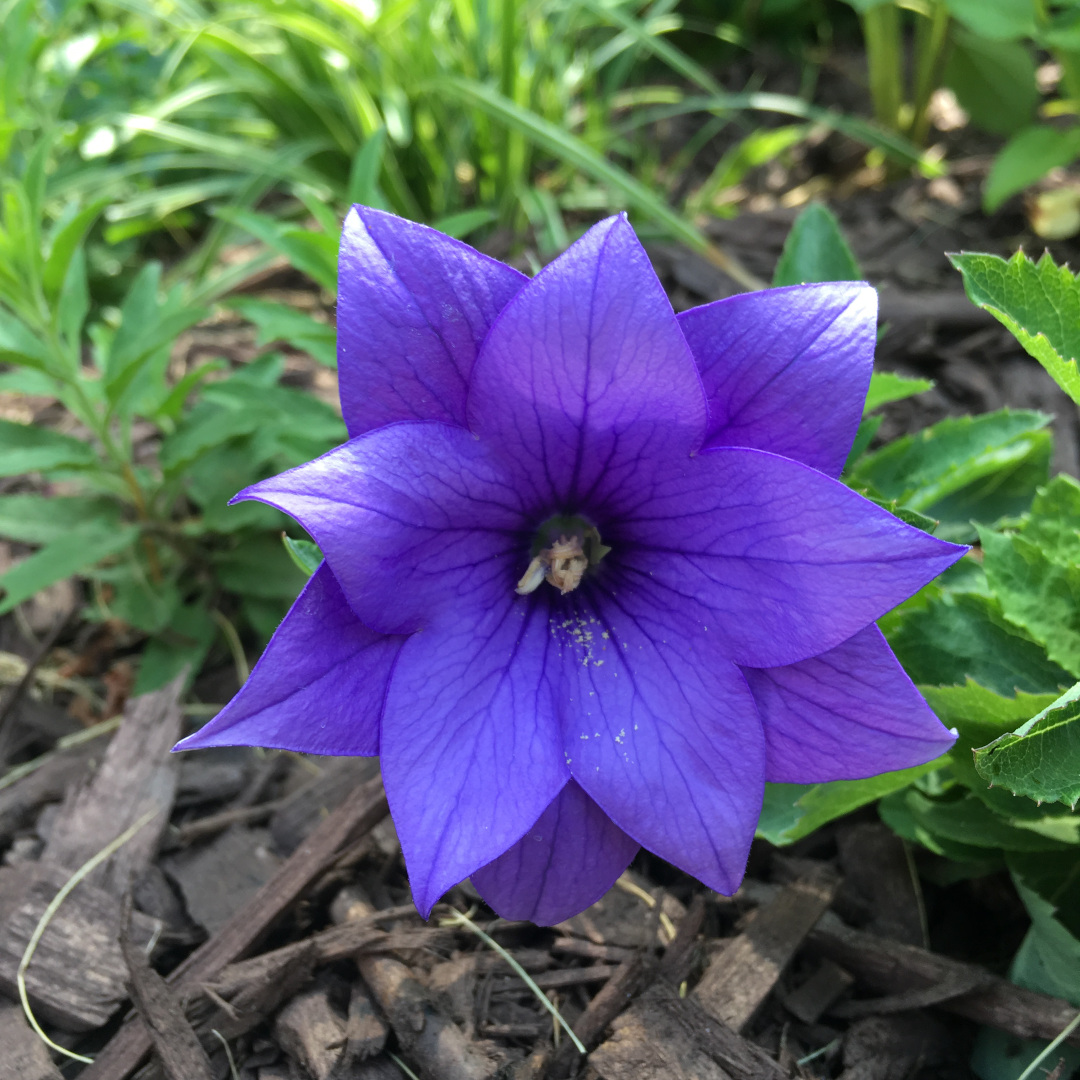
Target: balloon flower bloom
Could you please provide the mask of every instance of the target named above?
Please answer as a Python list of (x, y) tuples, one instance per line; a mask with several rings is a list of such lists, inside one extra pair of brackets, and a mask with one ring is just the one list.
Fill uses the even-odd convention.
[(676, 315), (624, 215), (603, 220), (531, 280), (453, 239), (385, 213), (355, 207), (345, 223), (340, 259), (338, 346), (341, 404), (351, 439), (323, 457), (241, 491), (296, 518), (325, 555), (239, 694), (182, 748), (250, 744), (329, 755), (378, 755), (416, 906), (425, 917), (446, 890), (466, 877), (500, 916), (553, 924), (601, 898), (642, 846), (725, 894), (739, 887), (766, 783), (859, 778), (931, 760), (953, 741), (907, 678), (873, 622), (957, 560), (964, 551), (904, 523), (837, 481), (860, 420), (875, 342), (876, 294), (860, 282), (806, 285), (735, 296)]

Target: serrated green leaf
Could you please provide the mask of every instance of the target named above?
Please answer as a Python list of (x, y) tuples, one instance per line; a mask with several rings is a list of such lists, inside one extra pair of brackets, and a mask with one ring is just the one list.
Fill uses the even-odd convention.
[(1060, 474), (1038, 491), (1033, 501), (1029, 515), (1022, 525), (1021, 533), (1025, 539), (1034, 544), (1051, 560), (1066, 565), (1080, 563), (1080, 483), (1068, 475)]
[(1070, 842), (1047, 836), (1029, 827), (1030, 822), (1009, 821), (993, 811), (974, 795), (961, 788), (964, 793), (959, 799), (951, 796), (940, 798), (932, 797), (913, 789), (906, 793), (905, 801), (917, 824), (927, 832), (935, 837), (972, 848), (986, 848), (1004, 851), (1033, 852), (1056, 852), (1069, 849)]
[(10, 476), (35, 471), (45, 471), (61, 468), (87, 468), (99, 463), (90, 445), (80, 440), (43, 427), (0, 420), (0, 476)]
[[(1037, 467), (1030, 480), (1042, 477), (1042, 461), (1047, 452), (1047, 440), (1042, 431), (1050, 418), (1039, 412), (1005, 410), (976, 416), (951, 417), (911, 435), (902, 437), (855, 462), (848, 481), (855, 487), (867, 486), (883, 497), (936, 518), (961, 520), (958, 513), (945, 514), (945, 500), (992, 477), (991, 494), (1026, 461), (1034, 460)], [(964, 513), (978, 508), (979, 498), (965, 503)], [(1035, 494), (1032, 482), (1027, 497)]]
[(79, 496), (66, 497), (21, 494), (0, 496), (0, 535), (8, 539), (34, 544), (45, 544), (79, 530), (94, 530), (105, 532), (120, 525), (120, 507), (116, 502), (102, 497)]
[(945, 686), (919, 686), (920, 691), (940, 719), (949, 727), (955, 727), (973, 742), (979, 745), (1013, 729), (1016, 725), (1052, 703), (1059, 696), (1054, 693), (1031, 694), (1021, 691), (1011, 696), (1003, 696), (969, 678), (963, 685)]
[(1037, 546), (1021, 536), (1004, 534), (980, 527), (979, 534), (984, 554), (984, 567), (989, 584), (999, 599), (1005, 616), (1042, 643), (1050, 659), (1080, 678), (1080, 566), (1062, 566), (1049, 560)]
[(888, 640), (909, 675), (920, 685), (963, 685), (970, 679), (1002, 695), (1011, 696), (1018, 691), (1029, 693), (1059, 692), (1074, 681), (1065, 669), (1050, 660), (1041, 645), (1030, 635), (1007, 620), (999, 602), (994, 597), (962, 593), (934, 598), (924, 606), (904, 613), (887, 631)]
[(1009, 329), (1028, 353), (1038, 360), (1073, 401), (1080, 404), (1080, 372), (1076, 366), (1080, 353), (1080, 283), (1067, 266), (1057, 267), (1047, 252), (1036, 264), (1019, 250), (1007, 261), (993, 255), (966, 253), (949, 256), (962, 275), (966, 291), (973, 303), (992, 314)]
[(932, 389), (935, 384), (932, 380), (905, 377), (892, 372), (876, 371), (871, 374), (870, 384), (863, 410), (864, 416), (885, 404), (905, 399)]
[(947, 764), (948, 759), (944, 756), (931, 762), (909, 769), (890, 772), (862, 780), (838, 781), (814, 785), (784, 784), (767, 784), (762, 814), (757, 831), (758, 836), (778, 846), (792, 843), (816, 830), (826, 823), (893, 792), (906, 787), (919, 777)]
[(818, 203), (811, 203), (799, 214), (788, 235), (772, 281), (773, 287), (815, 282), (861, 280), (862, 275), (858, 265), (842, 234), (837, 219), (827, 207)]
[(295, 565), (309, 578), (317, 570), (323, 559), (323, 554), (316, 544), (308, 540), (300, 539), (293, 539), (283, 532), (282, 537), (285, 548)]
[(1080, 797), (1080, 682), (1012, 733), (1005, 734), (975, 751), (975, 766), (980, 775), (990, 783), (1002, 785), (1016, 794), (1026, 796), (1039, 802), (1060, 802), (1073, 807)]
[(134, 543), (138, 535), (136, 526), (124, 526), (108, 532), (73, 531), (54, 540), (10, 569), (0, 577), (0, 585), (6, 592), (0, 604), (0, 614), (4, 614), (42, 589), (84, 570), (100, 560), (115, 554)]

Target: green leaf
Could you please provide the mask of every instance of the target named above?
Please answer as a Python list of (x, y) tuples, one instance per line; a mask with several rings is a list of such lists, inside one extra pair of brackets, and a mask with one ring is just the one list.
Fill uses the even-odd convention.
[(1004, 534), (980, 527), (979, 534), (984, 554), (984, 567), (989, 584), (999, 599), (1005, 616), (1043, 644), (1050, 659), (1080, 678), (1080, 566), (1062, 566), (1049, 560), (1037, 546), (1021, 536)]
[(79, 496), (66, 497), (20, 494), (0, 496), (0, 536), (30, 544), (45, 544), (79, 530), (108, 531), (120, 525), (120, 507), (116, 502), (102, 497)]
[(945, 0), (945, 5), (952, 16), (971, 33), (980, 37), (997, 41), (1015, 41), (1032, 37), (1035, 33), (1035, 7), (1031, 0)]
[(479, 207), (442, 217), (432, 222), (432, 227), (443, 233), (452, 237), (461, 239), (468, 236), (477, 230), (497, 220), (497, 214), (489, 209)]
[(1073, 808), (1080, 797), (1080, 682), (1053, 703), (1034, 716), (1014, 732), (1002, 735), (987, 745), (975, 750), (975, 768), (989, 783), (1002, 785), (1018, 795), (1024, 795), (1039, 802), (1061, 802)]
[(1043, 856), (1009, 855), (1007, 860), (1017, 890), (1032, 920), (1030, 935), (1034, 938), (1032, 945), (1052, 985), (1040, 988), (1042, 992), (1064, 997), (1075, 1005), (1080, 1005), (1080, 940), (1077, 935), (1080, 918), (1080, 884), (1077, 880), (1077, 861), (1075, 855)]
[[(1068, 842), (1043, 835), (1034, 829), (1023, 827), (1027, 822), (1010, 822), (986, 806), (984, 802), (961, 787), (950, 792), (944, 797), (932, 797), (914, 789), (909, 790), (904, 797), (907, 807), (919, 827), (934, 837), (970, 848), (984, 848), (1023, 852), (1055, 852), (1065, 850), (1070, 846)], [(961, 797), (955, 798), (953, 791), (964, 791)]]
[(956, 27), (953, 36), (953, 46), (946, 64), (943, 82), (955, 93), (960, 104), (976, 125), (993, 134), (1011, 135), (1030, 123), (1039, 96), (1035, 78), (1035, 64), (1029, 48), (1018, 42), (991, 41)]
[(987, 688), (1008, 697), (1019, 691), (1027, 693), (1057, 693), (1075, 681), (1062, 667), (1048, 659), (1044, 650), (1030, 635), (1007, 620), (997, 599), (977, 594), (961, 593), (934, 598), (924, 606), (900, 614), (894, 625), (887, 627), (888, 640), (908, 674), (920, 685), (964, 685), (969, 678)]
[(788, 235), (772, 281), (773, 287), (814, 282), (861, 280), (861, 271), (842, 234), (837, 219), (827, 207), (818, 203), (811, 203), (799, 214)]
[[(982, 520), (995, 520), (1003, 514), (1023, 511), (1034, 492), (1036, 484), (1045, 477), (1045, 461), (1049, 447), (1043, 430), (1050, 418), (1038, 412), (1002, 410), (977, 416), (951, 417), (911, 435), (905, 436), (860, 459), (851, 470), (849, 481), (854, 487), (869, 487), (882, 496), (941, 520), (967, 521), (980, 510), (979, 503), (988, 496), (1000, 496), (1003, 486), (1010, 497), (1004, 504), (997, 498), (992, 513), (980, 512)], [(944, 501), (989, 478), (993, 483), (977, 488), (952, 508)], [(1009, 485), (1006, 481), (1019, 472), (1020, 484)], [(1024, 466), (1034, 464), (1034, 472)]]
[(90, 298), (85, 256), (80, 247), (73, 255), (68, 266), (68, 271), (56, 303), (55, 318), (56, 324), (73, 357), (80, 357), (82, 349), (82, 334), (83, 326), (90, 308)]
[(872, 373), (863, 412), (864, 416), (885, 404), (909, 398), (932, 389), (935, 384), (932, 380), (905, 377), (892, 372), (876, 371)]
[(202, 604), (193, 603), (178, 608), (173, 615), (168, 627), (151, 640), (142, 654), (133, 694), (138, 695), (159, 689), (177, 676), (187, 666), (189, 683), (197, 675), (217, 633), (217, 626)]
[(972, 744), (979, 745), (1011, 730), (1014, 726), (1050, 704), (1058, 697), (1055, 693), (1031, 694), (1021, 691), (1012, 696), (1003, 696), (969, 678), (963, 685), (945, 686), (920, 686), (919, 689), (933, 710), (948, 727), (956, 727)]
[(316, 544), (308, 540), (291, 538), (286, 533), (282, 533), (282, 540), (288, 553), (297, 567), (309, 578), (317, 570), (323, 559), (323, 554)]
[(0, 604), (0, 614), (4, 614), (42, 589), (82, 571), (102, 559), (115, 554), (134, 543), (139, 533), (136, 526), (125, 526), (106, 532), (73, 530), (54, 540), (10, 569), (0, 577), (0, 585), (6, 592)]
[(0, 420), (0, 476), (11, 476), (34, 471), (45, 471), (62, 468), (87, 468), (98, 464), (97, 458), (91, 446), (79, 439), (64, 435), (48, 428)]
[(42, 284), (47, 296), (51, 300), (55, 300), (67, 277), (71, 261), (80, 248), (90, 227), (110, 200), (105, 197), (88, 205), (79, 211), (63, 225), (53, 238), (48, 258), (46, 259), (42, 275)]
[(983, 195), (983, 206), (986, 213), (992, 213), (1008, 198), (1035, 183), (1055, 168), (1068, 165), (1080, 155), (1080, 126), (1064, 130), (1044, 125), (1034, 125), (1015, 134), (996, 156), (985, 184)]
[(250, 233), (289, 260), (292, 265), (332, 294), (336, 294), (338, 240), (324, 233), (307, 231), (284, 223), (269, 215), (233, 207), (222, 207), (217, 210), (218, 216)]
[(963, 254), (950, 256), (953, 263), (962, 273), (965, 287), (972, 302), (992, 314), (1009, 329), (1028, 353), (1037, 359), (1075, 403), (1080, 404), (1080, 373), (1077, 368), (1077, 359), (1080, 354), (1080, 284), (1067, 266), (1057, 267), (1047, 252), (1036, 264), (1019, 250), (1008, 262), (996, 256), (981, 254)]
[(237, 311), (258, 327), (258, 345), (264, 346), (277, 341), (282, 341), (297, 349), (308, 353), (319, 362), (331, 367), (336, 367), (336, 329), (332, 326), (318, 321), (308, 314), (285, 304), (275, 303), (250, 297), (234, 297), (227, 300), (227, 306)]
[(223, 553), (214, 558), (214, 568), (217, 579), (224, 588), (241, 595), (264, 599), (279, 599), (293, 600), (303, 587), (305, 578), (299, 570), (290, 552), (272, 536), (264, 535), (245, 539), (235, 550)]
[(15, 364), (26, 365), (42, 371), (51, 371), (55, 367), (53, 354), (29, 328), (13, 315), (0, 308), (0, 361)]
[(1051, 560), (1066, 565), (1080, 563), (1080, 482), (1065, 474), (1060, 474), (1037, 492), (1029, 514), (1022, 527), (1023, 538), (1034, 544)]
[(778, 846), (791, 843), (809, 834), (828, 822), (906, 786), (919, 777), (948, 763), (946, 756), (909, 769), (884, 773), (868, 779), (841, 781), (812, 785), (766, 783), (764, 806), (757, 832), (758, 836)]
[(347, 189), (347, 201), (381, 209), (388, 209), (380, 191), (378, 181), (382, 170), (386, 139), (386, 127), (380, 127), (370, 135), (356, 153), (352, 161)]

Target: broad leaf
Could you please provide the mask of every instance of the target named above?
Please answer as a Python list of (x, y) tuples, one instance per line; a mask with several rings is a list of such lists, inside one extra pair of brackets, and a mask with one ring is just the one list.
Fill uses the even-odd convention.
[(1080, 483), (1066, 474), (1060, 474), (1038, 491), (1032, 504), (1030, 513), (1021, 530), (1024, 539), (1034, 544), (1050, 559), (1063, 565), (1080, 564)]
[(962, 273), (965, 287), (972, 302), (991, 313), (1010, 330), (1028, 353), (1037, 359), (1074, 402), (1080, 403), (1080, 373), (1077, 368), (1077, 359), (1080, 354), (1080, 283), (1068, 267), (1058, 267), (1047, 253), (1036, 264), (1019, 250), (1007, 262), (997, 256), (981, 254), (951, 255), (952, 262)]
[(996, 156), (985, 184), (983, 196), (984, 211), (993, 213), (1008, 198), (1035, 183), (1054, 168), (1070, 164), (1080, 153), (1080, 127), (1063, 130), (1044, 125), (1033, 125), (1017, 133)]
[(1043, 644), (1050, 659), (1080, 678), (1080, 565), (1064, 566), (1049, 560), (1039, 547), (1019, 535), (1008, 535), (981, 528), (979, 533), (984, 555), (984, 566), (989, 584), (999, 599), (1005, 616)]
[(964, 794), (957, 799), (951, 791), (944, 797), (932, 797), (912, 788), (904, 795), (905, 802), (917, 825), (934, 837), (970, 848), (1025, 852), (1057, 852), (1069, 849), (1070, 841), (1048, 836), (1030, 827), (1032, 822), (1006, 819), (992, 810), (973, 794), (960, 787)]
[(934, 381), (902, 376), (892, 372), (875, 371), (872, 375), (864, 407), (864, 415), (888, 403), (906, 399), (931, 389), (935, 386)]
[(61, 497), (30, 494), (0, 496), (0, 536), (13, 540), (34, 544), (46, 544), (78, 530), (107, 532), (120, 524), (120, 506), (115, 502), (106, 498), (82, 496)]
[(97, 458), (91, 446), (79, 439), (64, 435), (48, 428), (0, 420), (0, 476), (11, 476), (34, 471), (45, 471), (62, 468), (88, 468), (97, 464)]
[(1080, 796), (1080, 684), (1078, 684), (1014, 732), (1001, 736), (975, 752), (975, 768), (988, 782), (1004, 786), (1016, 794), (1027, 796), (1037, 802), (1056, 801), (1074, 807)]
[(945, 5), (951, 15), (970, 32), (983, 38), (998, 41), (1014, 41), (1032, 37), (1035, 33), (1035, 7), (1030, 0), (945, 0)]
[(979, 745), (1009, 731), (1019, 723), (1058, 699), (1055, 693), (1031, 694), (1022, 691), (1010, 696), (1003, 696), (969, 678), (963, 685), (949, 686), (919, 686), (920, 691), (940, 719), (949, 727), (955, 727), (972, 743)]
[[(1028, 410), (1001, 409), (981, 416), (950, 417), (914, 434), (901, 437), (855, 463), (849, 478), (852, 487), (870, 486), (880, 495), (934, 517), (960, 519), (959, 512), (947, 514), (940, 512), (943, 501), (993, 475), (990, 494), (998, 494), (1002, 474), (1011, 474), (1033, 459), (1038, 467), (1031, 480), (1042, 475), (1042, 462), (1049, 442), (1042, 431), (1051, 418)], [(1035, 482), (1015, 493), (1023, 504), (1013, 510), (1026, 509), (1026, 503), (1035, 493)], [(1001, 515), (982, 517), (991, 521)]]
[(1020, 42), (992, 41), (957, 27), (953, 35), (953, 45), (945, 68), (944, 83), (955, 93), (960, 104), (977, 126), (997, 135), (1011, 135), (1030, 123), (1038, 98), (1035, 63), (1028, 47)]
[(862, 280), (861, 271), (842, 234), (836, 218), (828, 208), (818, 203), (811, 203), (799, 214), (788, 235), (772, 281), (773, 286), (835, 281)]
[(1052, 692), (1056, 695), (1075, 681), (1062, 667), (1048, 659), (1042, 647), (1027, 633), (1007, 620), (998, 601), (988, 596), (963, 593), (933, 598), (923, 607), (910, 609), (884, 625), (889, 642), (908, 673), (919, 685), (962, 686), (970, 679), (1008, 698), (1018, 691), (1034, 694)]
[(815, 785), (783, 784), (767, 784), (762, 814), (757, 831), (758, 836), (776, 845), (789, 844), (809, 834), (828, 822), (907, 786), (918, 777), (949, 763), (946, 756), (923, 765), (908, 769), (885, 773), (862, 780), (838, 781)]

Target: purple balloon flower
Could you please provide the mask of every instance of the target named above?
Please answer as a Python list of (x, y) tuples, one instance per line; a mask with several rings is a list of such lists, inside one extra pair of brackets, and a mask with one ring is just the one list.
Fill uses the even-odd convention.
[(339, 376), (350, 441), (319, 459), (247, 489), (236, 498), (261, 500), (294, 516), (326, 555), (234, 701), (182, 747), (254, 744), (322, 754), (378, 755), (417, 906), (425, 916), (447, 888), (467, 877), (503, 917), (557, 923), (600, 898), (642, 845), (725, 894), (740, 884), (767, 781), (804, 782), (857, 778), (928, 761), (953, 742), (893, 657), (873, 621), (932, 579), (964, 552), (899, 521), (837, 480), (861, 416), (875, 341), (876, 293), (861, 283), (809, 285), (736, 296), (676, 316), (624, 216), (602, 221), (532, 280), (429, 228), (358, 207), (346, 220), (340, 260)]

